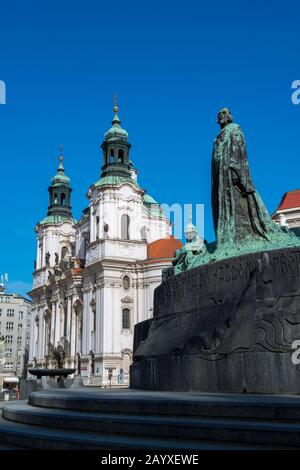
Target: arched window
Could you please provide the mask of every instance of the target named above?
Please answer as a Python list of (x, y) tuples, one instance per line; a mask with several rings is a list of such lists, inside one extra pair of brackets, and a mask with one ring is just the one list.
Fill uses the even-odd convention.
[(118, 160), (123, 163), (124, 157), (124, 151), (121, 149), (119, 149), (118, 154)]
[(114, 151), (112, 148), (110, 152), (109, 163), (114, 163), (115, 161), (114, 155)]
[(54, 195), (54, 204), (57, 204), (58, 202), (58, 196), (56, 192)]
[(129, 240), (129, 232), (130, 218), (127, 214), (123, 214), (121, 217), (121, 239), (125, 240)]
[(130, 329), (130, 310), (126, 308), (122, 310), (122, 329)]
[(98, 241), (99, 237), (99, 216), (96, 216), (96, 238)]
[(64, 206), (66, 205), (66, 197), (65, 193), (62, 193), (61, 196), (61, 205)]

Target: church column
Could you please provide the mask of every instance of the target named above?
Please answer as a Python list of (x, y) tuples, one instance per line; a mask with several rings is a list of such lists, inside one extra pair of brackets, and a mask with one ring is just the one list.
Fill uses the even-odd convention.
[(43, 312), (43, 308), (42, 306), (39, 310), (39, 329), (38, 348), (38, 356), (39, 358), (43, 358), (43, 346), (44, 328), (44, 320), (42, 312)]
[(70, 352), (71, 356), (75, 356), (76, 352), (76, 336), (77, 332), (76, 323), (76, 312), (74, 307), (72, 304), (71, 317), (71, 335), (70, 340), (71, 348)]
[(85, 355), (89, 354), (89, 325), (89, 293), (87, 290), (84, 292), (83, 299), (84, 308), (83, 311), (83, 322), (82, 341), (82, 351)]
[(56, 346), (61, 336), (60, 331), (60, 326), (61, 322), (60, 315), (60, 305), (59, 301), (56, 301), (55, 304), (55, 315), (56, 319), (55, 326), (55, 342), (54, 346)]
[(55, 311), (55, 303), (52, 303), (51, 314), (51, 326), (50, 341), (52, 344), (52, 345), (54, 344), (55, 326), (55, 316), (56, 318)]
[(68, 296), (67, 299), (67, 319), (66, 336), (69, 343), (71, 339), (71, 319), (72, 301), (72, 296)]

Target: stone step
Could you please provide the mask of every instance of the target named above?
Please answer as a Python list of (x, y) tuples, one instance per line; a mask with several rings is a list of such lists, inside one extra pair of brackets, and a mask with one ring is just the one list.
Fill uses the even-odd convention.
[(13, 403), (3, 406), (3, 417), (11, 421), (26, 424), (72, 431), (102, 433), (115, 435), (138, 436), (145, 436), (145, 438), (154, 438), (182, 440), (233, 442), (244, 444), (255, 444), (300, 447), (300, 424), (290, 423), (280, 423), (262, 421), (212, 418), (184, 418), (161, 416), (120, 415), (78, 412), (68, 410), (46, 409), (31, 406), (25, 403)]
[(252, 445), (243, 445), (235, 443), (231, 443), (202, 441), (198, 442), (185, 440), (161, 439), (120, 436), (73, 431), (59, 430), (13, 422), (0, 417), (0, 442), (4, 445), (17, 445), (27, 449), (54, 450), (126, 450), (135, 452), (139, 450), (148, 451), (190, 451), (213, 450), (255, 450), (260, 449), (263, 447)]
[(63, 390), (36, 392), (32, 393), (29, 398), (29, 403), (34, 406), (87, 412), (92, 413), (147, 415), (162, 416), (193, 417), (226, 418), (269, 421), (300, 422), (300, 396), (249, 395), (243, 394), (206, 394), (182, 392), (151, 392), (128, 389), (102, 390), (78, 389), (73, 391)]

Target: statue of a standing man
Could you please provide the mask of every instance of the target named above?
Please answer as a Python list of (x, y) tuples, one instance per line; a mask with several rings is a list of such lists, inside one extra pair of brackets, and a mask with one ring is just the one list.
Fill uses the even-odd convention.
[[(250, 172), (247, 155), (244, 135), (239, 125), (235, 124), (229, 110), (225, 108), (218, 113), (217, 121), (220, 125), (221, 130), (214, 143), (212, 162), (212, 207), (217, 246), (236, 246), (248, 243), (252, 244), (256, 241), (267, 241), (272, 239), (272, 234), (279, 234), (280, 229), (272, 220), (253, 183)], [(281, 236), (287, 235), (281, 232)]]

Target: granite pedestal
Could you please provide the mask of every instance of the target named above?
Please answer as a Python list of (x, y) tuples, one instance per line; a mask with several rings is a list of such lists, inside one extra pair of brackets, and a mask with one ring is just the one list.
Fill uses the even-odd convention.
[(177, 275), (162, 283), (155, 291), (153, 319), (139, 324), (135, 327), (134, 360), (131, 370), (131, 388), (153, 390), (196, 391), (212, 393), (300, 394), (300, 366), (294, 363), (295, 354), (294, 341), (300, 340), (300, 248), (287, 248), (230, 258), (197, 267)]

